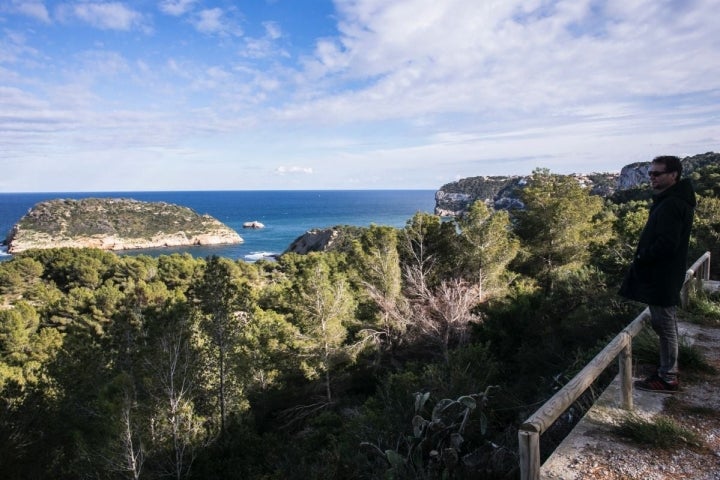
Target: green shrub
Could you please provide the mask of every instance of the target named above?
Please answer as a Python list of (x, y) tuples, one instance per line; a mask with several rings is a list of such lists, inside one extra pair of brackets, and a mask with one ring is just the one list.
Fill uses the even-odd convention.
[(664, 449), (686, 445), (701, 446), (701, 441), (698, 435), (694, 432), (676, 423), (671, 417), (661, 416), (651, 420), (647, 420), (634, 414), (631, 414), (624, 418), (616, 429), (616, 433), (636, 443)]
[(412, 420), (413, 434), (407, 436), (403, 445), (396, 449), (383, 450), (370, 442), (363, 442), (363, 446), (373, 450), (388, 463), (384, 478), (403, 479), (467, 478), (463, 469), (465, 455), (472, 455), (465, 443), (464, 435), (472, 414), (479, 415), (481, 435), (486, 433), (487, 421), (483, 411), (491, 392), (497, 388), (490, 386), (482, 393), (461, 396), (455, 400), (446, 398), (438, 401), (428, 416), (426, 405), (430, 396), (430, 392), (419, 392), (415, 394), (415, 415)]
[(684, 320), (695, 324), (709, 326), (720, 326), (720, 292), (711, 292), (701, 289), (693, 289), (690, 294), (688, 306), (682, 310), (681, 315)]

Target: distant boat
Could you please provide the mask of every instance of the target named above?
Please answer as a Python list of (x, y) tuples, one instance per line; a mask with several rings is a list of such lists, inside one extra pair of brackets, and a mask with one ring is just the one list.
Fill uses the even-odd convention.
[(243, 228), (261, 229), (265, 227), (265, 225), (257, 221), (250, 221), (252, 222), (247, 222), (243, 223)]

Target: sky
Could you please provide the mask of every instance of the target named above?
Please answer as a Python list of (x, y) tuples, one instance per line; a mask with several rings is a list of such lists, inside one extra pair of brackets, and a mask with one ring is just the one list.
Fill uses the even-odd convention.
[(556, 173), (615, 172), (630, 163), (648, 161), (659, 155), (686, 156), (720, 150), (720, 36), (717, 25), (719, 0), (61, 0), (0, 0), (0, 192), (49, 192), (175, 190), (396, 189), (436, 189), (457, 179), (485, 175), (525, 175), (540, 167)]

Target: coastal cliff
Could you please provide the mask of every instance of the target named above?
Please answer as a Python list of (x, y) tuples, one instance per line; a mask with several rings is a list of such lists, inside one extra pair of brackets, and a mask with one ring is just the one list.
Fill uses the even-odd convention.
[[(523, 208), (519, 193), (528, 180), (530, 176), (479, 176), (466, 178), (443, 185), (435, 194), (435, 215), (451, 217), (462, 215), (476, 200), (481, 200), (496, 209)], [(588, 188), (592, 194), (608, 197), (615, 194), (645, 187), (648, 181), (647, 172), (651, 161), (634, 163), (624, 166), (620, 173), (571, 174), (577, 181)], [(688, 175), (696, 169), (712, 163), (720, 163), (720, 154), (709, 152), (683, 158), (683, 175)]]
[(360, 237), (365, 227), (361, 227), (346, 225), (337, 225), (332, 227), (320, 229), (312, 229), (297, 237), (283, 253), (284, 254), (288, 253), (307, 254), (313, 252), (338, 251), (352, 251), (352, 242)]
[[(482, 200), (495, 209), (515, 209), (524, 207), (518, 192), (528, 183), (529, 176), (478, 176), (463, 179), (443, 185), (435, 194), (436, 205), (435, 210), (436, 215), (449, 217), (462, 215), (476, 200)], [(608, 173), (594, 173), (590, 174), (571, 174), (577, 181), (591, 190), (591, 193), (606, 196), (612, 194), (615, 190), (618, 174)]]
[[(620, 190), (626, 190), (638, 187), (647, 183), (650, 162), (636, 162), (623, 167), (619, 175), (617, 189)], [(712, 152), (682, 158), (683, 171), (683, 176), (687, 176), (697, 169), (710, 164), (720, 164), (720, 154)]]
[(294, 240), (284, 253), (294, 253), (305, 254), (317, 251), (326, 251), (330, 249), (338, 238), (340, 230), (336, 227), (324, 229), (314, 229), (306, 232)]
[(179, 246), (233, 244), (242, 243), (243, 239), (235, 231), (209, 215), (200, 215), (189, 208), (163, 202), (145, 202), (129, 199), (107, 198), (90, 198), (81, 200), (59, 199), (38, 203), (14, 226), (6, 242), (9, 254), (35, 248), (42, 249), (55, 247), (98, 248), (108, 250), (117, 250)]

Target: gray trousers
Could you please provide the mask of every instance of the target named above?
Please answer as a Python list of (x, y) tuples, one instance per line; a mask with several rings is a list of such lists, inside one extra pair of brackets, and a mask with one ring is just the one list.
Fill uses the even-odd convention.
[(676, 317), (676, 306), (664, 307), (649, 305), (649, 309), (651, 314), (651, 324), (653, 329), (659, 337), (659, 347), (660, 365), (658, 370), (658, 374), (664, 381), (673, 381), (677, 379), (678, 369), (678, 331)]

